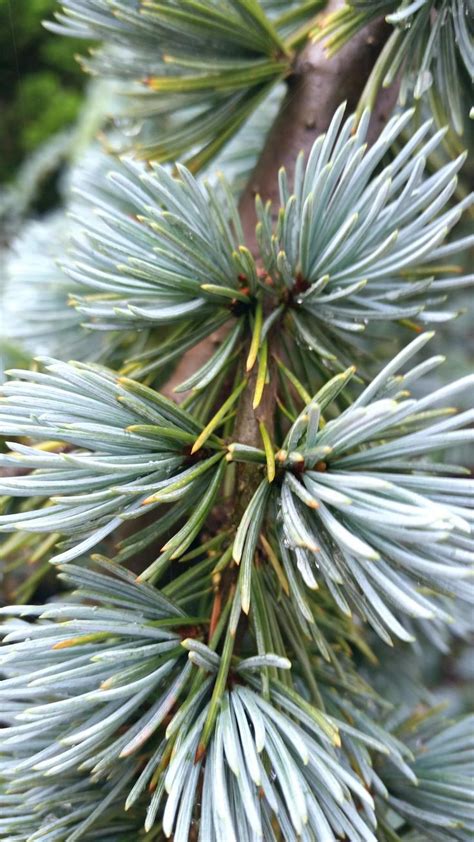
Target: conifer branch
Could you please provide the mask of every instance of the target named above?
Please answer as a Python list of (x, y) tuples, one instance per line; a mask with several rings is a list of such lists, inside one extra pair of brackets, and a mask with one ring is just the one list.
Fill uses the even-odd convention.
[[(287, 84), (288, 89), (255, 167), (241, 195), (239, 209), (245, 241), (254, 252), (256, 248), (255, 231), (256, 216), (255, 195), (274, 202), (276, 212), (278, 200), (278, 172), (284, 166), (291, 181), (297, 156), (301, 150), (308, 155), (315, 139), (327, 130), (339, 105), (347, 100), (348, 113), (355, 110), (379, 54), (390, 32), (389, 26), (380, 18), (363, 29), (334, 56), (328, 58), (322, 44), (309, 42), (296, 59)], [(228, 327), (224, 326), (182, 357), (164, 389), (166, 395), (175, 397), (174, 388), (196, 370), (200, 364), (211, 356), (216, 346), (227, 335)], [(398, 95), (398, 85), (396, 81), (390, 87), (379, 92), (372, 114), (367, 139), (369, 145), (374, 142), (386, 123)], [(256, 446), (261, 442), (250, 404), (241, 415), (242, 437), (235, 440)], [(330, 0), (324, 12), (325, 16), (343, 6), (343, 0)], [(267, 389), (266, 405), (271, 400)], [(269, 413), (267, 408), (264, 413), (266, 423)]]
[[(25, 312), (25, 340), (49, 335), (77, 343), (80, 361), (64, 362), (48, 347), (31, 368), (9, 367), (0, 402), (0, 432), (9, 439), (0, 455), (0, 529), (15, 569), (28, 561), (52, 564), (67, 593), (41, 594), (29, 583), (22, 604), (0, 608), (0, 698), (2, 702), (0, 765), (0, 836), (11, 842), (123, 842), (172, 838), (176, 842), (427, 842), (468, 842), (474, 829), (469, 784), (473, 766), (472, 719), (448, 723), (434, 710), (422, 669), (430, 648), (449, 652), (449, 635), (465, 635), (473, 602), (474, 488), (452, 450), (473, 442), (474, 409), (464, 408), (474, 375), (439, 384), (435, 372), (445, 357), (425, 355), (431, 327), (457, 316), (445, 300), (474, 281), (449, 259), (474, 239), (452, 231), (474, 200), (456, 189), (465, 154), (447, 162), (439, 132), (413, 108), (388, 118), (395, 87), (370, 115), (379, 85), (394, 80), (413, 43), (412, 68), (455, 66), (457, 48), (467, 71), (469, 24), (461, 0), (419, 0), (396, 9), (397, 0), (331, 0), (321, 28), (314, 18), (322, 0), (63, 0), (53, 30), (101, 42), (84, 64), (94, 73), (113, 77), (125, 95), (135, 157), (100, 156), (83, 168), (67, 203), (71, 249), (39, 263), (32, 232), (25, 238), (30, 260), (9, 266), (27, 296), (36, 270), (40, 313)], [(228, 149), (219, 156), (220, 175), (198, 173), (231, 140), (245, 145), (240, 162), (251, 176), (241, 195)], [(402, 340), (408, 328), (419, 335), (378, 366), (386, 335)], [(450, 3), (447, 28), (420, 29), (438, 3)], [(96, 337), (97, 358), (83, 338), (83, 321)], [(332, 45), (308, 42), (333, 27)], [(255, 145), (247, 121), (260, 125)], [(394, 40), (404, 48), (392, 62)], [(265, 142), (278, 102), (281, 109)], [(60, 308), (69, 291), (72, 306)]]
[[(334, 114), (340, 104), (347, 100), (349, 113), (355, 110), (378, 55), (388, 36), (390, 29), (384, 20), (372, 22), (347, 43), (335, 56), (328, 58), (321, 44), (309, 42), (305, 48), (297, 57), (292, 73), (287, 82), (288, 90), (255, 169), (240, 200), (240, 209), (245, 232), (251, 242), (254, 235), (255, 211), (255, 195), (259, 195), (265, 200), (278, 201), (278, 172), (282, 166), (286, 168), (291, 182), (296, 159), (301, 150), (308, 154), (316, 138), (327, 130)], [(368, 141), (374, 143), (397, 97), (396, 84), (378, 100), (373, 116)], [(325, 10), (324, 15), (343, 6), (342, 0), (330, 0)]]

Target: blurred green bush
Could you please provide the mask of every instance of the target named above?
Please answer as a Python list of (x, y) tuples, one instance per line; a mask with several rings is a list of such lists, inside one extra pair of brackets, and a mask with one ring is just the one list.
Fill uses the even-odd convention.
[(84, 52), (84, 43), (56, 37), (42, 28), (42, 20), (52, 17), (57, 5), (57, 0), (0, 0), (0, 77), (2, 81), (0, 89), (0, 182), (8, 182), (13, 178), (17, 167), (35, 148), (52, 134), (70, 124), (75, 118), (81, 103), (85, 78), (74, 57), (77, 52)]

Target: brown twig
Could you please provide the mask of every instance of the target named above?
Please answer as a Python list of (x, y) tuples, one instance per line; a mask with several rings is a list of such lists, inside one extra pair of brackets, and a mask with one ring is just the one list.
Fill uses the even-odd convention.
[[(338, 106), (343, 102), (347, 102), (347, 114), (355, 110), (373, 66), (391, 30), (382, 18), (370, 24), (353, 37), (337, 54), (328, 59), (322, 42), (308, 44), (296, 59), (292, 75), (287, 80), (288, 90), (276, 120), (269, 134), (263, 151), (240, 201), (240, 212), (249, 249), (255, 245), (255, 195), (260, 195), (264, 201), (271, 200), (278, 209), (278, 170), (284, 165), (291, 181), (297, 156), (301, 150), (308, 154), (315, 139), (327, 129)], [(395, 85), (380, 95), (373, 112), (368, 141), (373, 143), (382, 128), (396, 101), (398, 90)], [(343, 5), (343, 0), (329, 0), (325, 15), (335, 11)]]
[[(308, 153), (315, 139), (328, 128), (335, 111), (342, 102), (347, 101), (347, 114), (351, 113), (356, 107), (378, 55), (391, 31), (390, 27), (382, 19), (372, 23), (357, 34), (333, 57), (327, 58), (322, 43), (309, 43), (296, 58), (292, 74), (287, 79), (288, 91), (259, 159), (239, 202), (239, 208), (246, 244), (255, 253), (255, 197), (258, 193), (264, 200), (270, 199), (274, 204), (276, 214), (278, 208), (278, 170), (284, 165), (291, 180), (297, 155), (302, 150)], [(173, 389), (198, 369), (213, 353), (217, 344), (225, 337), (228, 327), (224, 326), (183, 356), (162, 392), (180, 402), (187, 393), (176, 394)], [(382, 90), (377, 99), (368, 133), (369, 144), (375, 141), (393, 109), (398, 93), (397, 84), (386, 90)], [(257, 429), (249, 416), (241, 422), (249, 431), (252, 424), (252, 443), (259, 441)], [(343, 0), (330, 0), (324, 14), (328, 14), (343, 6)]]

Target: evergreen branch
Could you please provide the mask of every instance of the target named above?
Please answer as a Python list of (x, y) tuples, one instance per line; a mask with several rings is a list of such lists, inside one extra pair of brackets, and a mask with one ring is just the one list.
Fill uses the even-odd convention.
[[(298, 615), (304, 623), (314, 621), (293, 569), (295, 565), (307, 588), (316, 589), (322, 577), (340, 610), (349, 614), (351, 604), (388, 643), (391, 633), (405, 641), (413, 637), (394, 615), (392, 607), (412, 617), (451, 619), (434, 595), (451, 594), (459, 600), (472, 601), (472, 590), (465, 580), (472, 575), (472, 482), (456, 477), (437, 477), (437, 464), (425, 458), (458, 443), (472, 441), (472, 410), (456, 415), (453, 410), (431, 409), (473, 385), (473, 377), (466, 377), (416, 400), (407, 397), (406, 387), (442, 361), (435, 356), (400, 376), (396, 373), (431, 336), (425, 333), (400, 353), (346, 410), (320, 427), (320, 419), (348, 378), (340, 376), (323, 388), (297, 418), (276, 457), (282, 482), (273, 492), (275, 513), (270, 513), (268, 520), (277, 524), (277, 539)], [(240, 523), (233, 556), (251, 569), (255, 543), (269, 498), (270, 485), (262, 483)]]
[[(74, 286), (55, 264), (56, 255), (61, 243), (66, 247), (68, 226), (65, 219), (59, 213), (44, 222), (31, 222), (24, 227), (20, 235), (14, 240), (5, 265), (6, 279), (2, 292), (2, 304), (5, 316), (5, 338), (12, 340), (33, 355), (45, 352), (45, 347), (53, 355), (60, 353), (76, 359), (88, 359), (93, 361), (103, 354), (104, 348), (103, 336), (87, 334), (81, 327), (81, 315), (68, 304), (68, 297)], [(77, 292), (85, 290), (77, 286)]]
[[(300, 155), (291, 191), (285, 170), (280, 171), (279, 216), (274, 225), (271, 208), (256, 200), (258, 253), (253, 258), (239, 242), (242, 227), (232, 195), (207, 186), (205, 191), (182, 166), (174, 179), (163, 167), (155, 167), (151, 174), (130, 161), (108, 176), (112, 185), (104, 201), (104, 187), (90, 188), (89, 197), (97, 205), (100, 223), (81, 213), (83, 232), (76, 240), (74, 259), (64, 264), (73, 280), (94, 290), (93, 295), (76, 299), (78, 310), (88, 316), (90, 326), (102, 329), (140, 329), (175, 324), (178, 332), (134, 361), (143, 375), (171, 361), (219, 327), (238, 320), (215, 354), (177, 388), (204, 388), (232, 364), (232, 351), (243, 330), (253, 333), (246, 368), (253, 368), (265, 339), (281, 320), (298, 345), (314, 352), (335, 368), (351, 364), (366, 346), (363, 336), (366, 326), (386, 321), (424, 325), (453, 318), (457, 313), (438, 306), (452, 289), (472, 283), (472, 274), (456, 278), (437, 276), (436, 260), (469, 245), (469, 237), (445, 245), (446, 238), (474, 199), (471, 194), (449, 208), (465, 154), (425, 177), (426, 157), (442, 142), (442, 132), (430, 137), (430, 122), (424, 123), (383, 170), (376, 170), (411, 118), (411, 111), (392, 118), (370, 150), (366, 149), (369, 115), (366, 111), (357, 128), (354, 115), (343, 122), (344, 106), (339, 107), (327, 131), (316, 140), (306, 165)], [(263, 262), (266, 280), (256, 292), (258, 261)], [(433, 256), (434, 267), (424, 265)]]
[[(327, 132), (315, 142), (305, 168), (302, 157), (298, 160), (293, 190), (290, 194), (285, 173), (280, 173), (280, 212), (276, 232), (272, 230), (270, 208), (257, 204), (259, 246), (266, 270), (276, 283), (289, 290), (288, 320), (299, 342), (322, 356), (330, 363), (338, 360), (349, 366), (361, 344), (359, 337), (366, 325), (380, 321), (414, 319), (422, 325), (454, 317), (455, 313), (436, 308), (436, 294), (450, 290), (451, 279), (417, 275), (429, 255), (443, 257), (445, 248), (442, 244), (464, 210), (472, 205), (473, 196), (468, 196), (457, 205), (444, 210), (456, 187), (457, 174), (465, 159), (464, 155), (443, 167), (428, 179), (423, 179), (426, 157), (442, 136), (431, 137), (418, 147), (429, 132), (430, 124), (426, 122), (387, 167), (375, 175), (376, 168), (409, 119), (411, 112), (392, 118), (370, 150), (365, 149), (370, 114), (365, 114), (356, 130), (354, 116), (342, 124), (344, 109), (342, 105), (336, 113)], [(472, 284), (472, 276), (465, 276), (465, 284)], [(460, 249), (466, 241), (459, 241)]]
[[(473, 48), (473, 16), (469, 8), (459, 0), (427, 0), (406, 4), (390, 0), (353, 0), (325, 19), (315, 31), (315, 36), (324, 40), (329, 55), (333, 54), (370, 21), (383, 17), (395, 28), (390, 47), (377, 68), (376, 77), (368, 83), (376, 87), (388, 87), (402, 68), (401, 101), (404, 105), (409, 97), (419, 100), (428, 90), (433, 89), (445, 115), (449, 115), (453, 127), (458, 134), (462, 134), (467, 116), (462, 94), (466, 79), (471, 82), (474, 77)], [(438, 108), (433, 108), (433, 116), (437, 116)]]
[[(439, 122), (451, 95), (455, 127), (461, 131), (471, 35), (461, 0), (359, 0), (336, 15), (335, 56), (308, 40), (317, 0), (64, 0), (53, 29), (102, 42), (83, 64), (95, 74), (115, 77), (138, 156), (175, 163), (175, 169), (97, 155), (73, 174), (73, 199), (67, 194), (72, 255), (61, 260), (71, 280), (60, 273), (43, 247), (46, 224), (18, 243), (28, 256), (26, 271), (52, 287), (39, 296), (42, 323), (26, 306), (25, 343), (58, 326), (88, 362), (61, 363), (44, 357), (35, 371), (11, 371), (0, 404), (0, 431), (14, 439), (0, 455), (0, 531), (15, 531), (2, 550), (12, 571), (27, 559), (38, 565), (34, 578), (18, 590), (35, 604), (3, 608), (1, 668), (0, 835), (12, 842), (152, 839), (335, 842), (466, 842), (474, 828), (468, 776), (472, 771), (471, 719), (450, 723), (426, 708), (433, 703), (420, 672), (420, 655), (450, 651), (450, 633), (460, 642), (472, 624), (473, 490), (465, 469), (445, 463), (444, 450), (472, 441), (474, 410), (454, 411), (450, 398), (473, 389), (472, 375), (440, 387), (427, 378), (444, 358), (437, 356), (407, 365), (432, 335), (423, 333), (374, 376), (378, 322), (416, 331), (453, 317), (445, 298), (473, 281), (447, 259), (472, 243), (470, 236), (447, 240), (473, 197), (456, 185), (464, 155), (445, 165), (442, 135), (412, 112), (399, 113), (381, 129), (398, 89), (394, 83), (383, 106), (377, 92), (405, 67), (400, 96), (426, 97)], [(69, 591), (39, 605), (34, 588), (46, 566), (85, 554), (105, 538), (114, 562), (96, 553), (89, 564), (55, 566)], [(239, 177), (252, 169), (285, 80), (289, 92), (238, 206)], [(120, 375), (90, 361), (79, 336), (83, 316), (95, 330), (97, 358), (120, 368)], [(199, 182), (190, 173), (203, 167), (238, 133), (218, 163), (232, 175)], [(417, 646), (399, 648), (387, 666), (392, 637)], [(24, 265), (14, 258), (9, 265), (25, 283)], [(165, 396), (188, 391), (180, 407)], [(251, 133), (238, 131), (256, 110)], [(411, 398), (411, 386), (421, 379), (423, 391)], [(344, 121), (344, 98), (356, 115)], [(61, 306), (69, 289), (73, 309)], [(139, 577), (119, 565), (131, 561)], [(375, 106), (375, 120), (361, 105)]]
[[(315, 138), (327, 131), (337, 108), (342, 102), (347, 102), (349, 112), (356, 109), (362, 93), (375, 61), (388, 36), (389, 28), (384, 22), (376, 21), (358, 34), (335, 56), (329, 60), (321, 44), (307, 42), (307, 30), (303, 27), (302, 49), (297, 56), (288, 83), (288, 89), (276, 119), (268, 135), (260, 157), (240, 201), (240, 207), (248, 243), (254, 248), (255, 195), (260, 194), (264, 200), (278, 201), (278, 175), (280, 168), (284, 165), (292, 181), (297, 155), (302, 150), (308, 155)], [(376, 139), (395, 103), (397, 92), (392, 89), (378, 98), (374, 110), (369, 133), (369, 143)], [(330, 0), (326, 7), (329, 10), (338, 8), (343, 0)]]
[(188, 162), (192, 170), (200, 169), (224, 146), (272, 89), (290, 71), (292, 55), (284, 40), (302, 23), (312, 18), (315, 3), (293, 3), (295, 15), (279, 16), (280, 8), (274, 11), (271, 3), (260, 3), (254, 0), (202, 3), (195, 0), (127, 2), (123, 0), (63, 0), (55, 22), (46, 23), (47, 29), (60, 34), (102, 42), (102, 47), (82, 62), (85, 69), (94, 74), (117, 79), (128, 100), (123, 113), (137, 126), (139, 136), (134, 138), (142, 156), (165, 163), (190, 154)]
[[(129, 572), (101, 560), (98, 570), (66, 565), (60, 575), (78, 591), (63, 604), (2, 608), (2, 615), (38, 617), (38, 622), (5, 621), (2, 666), (5, 676), (0, 689), (9, 725), (3, 730), (1, 769), (6, 788), (3, 800), (12, 811), (3, 821), (5, 827), (17, 829), (15, 792), (22, 795), (28, 810), (34, 807), (36, 797), (43, 797), (49, 807), (57, 797), (59, 782), (68, 781), (71, 799), (78, 791), (78, 809), (57, 820), (73, 838), (82, 838), (97, 821), (104, 821), (112, 801), (116, 809), (124, 798), (128, 809), (143, 801), (145, 787), (154, 779), (145, 828), (149, 832), (157, 819), (166, 836), (187, 840), (201, 767), (204, 775), (201, 827), (206, 839), (218, 839), (221, 827), (234, 839), (246, 827), (248, 836), (270, 826), (275, 809), (282, 829), (294, 839), (306, 823), (315, 833), (322, 824), (336, 834), (342, 824), (357, 842), (373, 839), (373, 799), (350, 768), (350, 760), (333, 721), (294, 693), (288, 693), (277, 684), (266, 702), (253, 688), (261, 669), (288, 670), (290, 661), (270, 653), (232, 661), (232, 688), (220, 688), (216, 730), (212, 735), (205, 761), (194, 759), (209, 708), (211, 685), (217, 689), (222, 660), (196, 636), (178, 643), (197, 618), (190, 617), (151, 586), (136, 583)], [(205, 672), (198, 691), (191, 688), (192, 662)], [(364, 751), (364, 742), (375, 742), (353, 727), (349, 732)], [(103, 786), (88, 796), (86, 774)], [(178, 702), (186, 687), (190, 692), (189, 701)], [(366, 819), (360, 819), (357, 805), (362, 804)], [(95, 808), (85, 815), (85, 801)], [(384, 752), (388, 750), (383, 743), (373, 743)], [(51, 784), (45, 793), (45, 776)], [(106, 780), (112, 781), (109, 796)]]
[(472, 743), (473, 716), (466, 716), (454, 722), (446, 721), (446, 717), (438, 712), (428, 712), (425, 716), (409, 718), (402, 723), (397, 732), (413, 747), (414, 761), (409, 765), (416, 778), (416, 786), (410, 786), (408, 780), (388, 763), (383, 778), (389, 792), (388, 802), (398, 815), (403, 817), (408, 825), (419, 829), (422, 833), (427, 832), (434, 842), (468, 842), (474, 831), (474, 817), (471, 782), (474, 769), (474, 755)]
[(7, 398), (0, 409), (2, 433), (11, 436), (28, 436), (39, 442), (53, 440), (66, 443), (74, 449), (48, 449), (11, 443), (10, 454), (0, 455), (1, 464), (34, 469), (24, 477), (4, 478), (0, 486), (2, 494), (51, 498), (51, 505), (0, 516), (0, 530), (20, 529), (36, 532), (56, 532), (71, 536), (68, 549), (54, 557), (53, 561), (64, 561), (78, 556), (116, 530), (124, 519), (141, 517), (149, 508), (171, 501), (178, 504), (150, 529), (145, 528), (146, 543), (161, 535), (195, 504), (211, 479), (212, 494), (207, 494), (188, 524), (187, 538), (181, 531), (166, 546), (166, 557), (175, 557), (186, 549), (195, 529), (200, 527), (213, 503), (222, 471), (218, 464), (223, 458), (225, 450), (189, 465), (190, 444), (201, 428), (190, 415), (154, 391), (117, 376), (105, 369), (84, 364), (48, 362), (45, 373), (14, 372), (20, 379), (5, 384), (3, 391)]

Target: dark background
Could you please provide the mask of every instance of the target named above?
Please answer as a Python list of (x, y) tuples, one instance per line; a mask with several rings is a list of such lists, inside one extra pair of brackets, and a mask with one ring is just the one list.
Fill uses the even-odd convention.
[(73, 123), (79, 109), (86, 79), (75, 58), (76, 53), (84, 53), (87, 48), (84, 42), (52, 35), (43, 28), (42, 20), (51, 19), (58, 6), (57, 0), (0, 0), (0, 183), (7, 183), (13, 179), (19, 166), (35, 148), (56, 132)]

